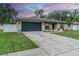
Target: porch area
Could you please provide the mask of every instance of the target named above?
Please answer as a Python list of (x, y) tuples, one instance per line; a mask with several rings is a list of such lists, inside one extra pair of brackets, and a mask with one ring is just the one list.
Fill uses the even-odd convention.
[(60, 30), (60, 24), (58, 23), (54, 23), (46, 22), (42, 22), (42, 31), (49, 31), (47, 32), (51, 31), (55, 32), (56, 30), (56, 32)]
[(56, 23), (44, 22), (42, 22), (42, 31), (49, 31), (47, 32), (51, 31), (54, 32), (59, 32), (66, 31), (73, 30), (72, 27), (73, 27), (72, 24), (68, 25), (68, 24)]

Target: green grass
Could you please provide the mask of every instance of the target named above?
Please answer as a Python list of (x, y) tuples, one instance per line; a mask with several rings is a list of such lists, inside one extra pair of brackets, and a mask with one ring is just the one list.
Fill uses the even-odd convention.
[(21, 33), (20, 34), (14, 33), (7, 33), (0, 31), (0, 54), (5, 54), (19, 51), (28, 50), (28, 49), (37, 48), (38, 46), (28, 38)]
[(72, 38), (77, 39), (79, 40), (79, 31), (66, 31), (64, 32), (59, 32), (54, 34), (56, 34), (68, 37)]

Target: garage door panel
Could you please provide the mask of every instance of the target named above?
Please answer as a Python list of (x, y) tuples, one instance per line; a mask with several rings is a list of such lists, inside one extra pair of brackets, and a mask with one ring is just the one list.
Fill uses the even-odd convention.
[(41, 31), (41, 23), (29, 22), (22, 22), (22, 31)]

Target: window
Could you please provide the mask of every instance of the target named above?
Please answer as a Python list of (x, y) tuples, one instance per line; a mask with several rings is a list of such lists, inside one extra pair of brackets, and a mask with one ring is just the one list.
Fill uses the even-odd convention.
[(48, 30), (50, 30), (51, 29), (48, 23), (45, 24), (45, 29)]

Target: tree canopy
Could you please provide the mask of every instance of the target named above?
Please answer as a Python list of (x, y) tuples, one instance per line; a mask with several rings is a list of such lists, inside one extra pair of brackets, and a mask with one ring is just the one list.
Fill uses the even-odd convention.
[(44, 17), (43, 12), (44, 14), (44, 10), (42, 9), (38, 10), (37, 10), (34, 12), (37, 18), (38, 17), (43, 18)]
[(12, 5), (5, 3), (7, 4), (1, 4), (0, 7), (0, 22), (1, 24), (8, 23), (15, 23), (16, 22), (15, 18), (17, 14), (17, 11), (12, 7), (10, 6)]
[(78, 23), (79, 19), (79, 9), (74, 9), (76, 10), (56, 10), (51, 13), (48, 14), (48, 18), (51, 19), (55, 19), (63, 21), (70, 22), (77, 21)]

